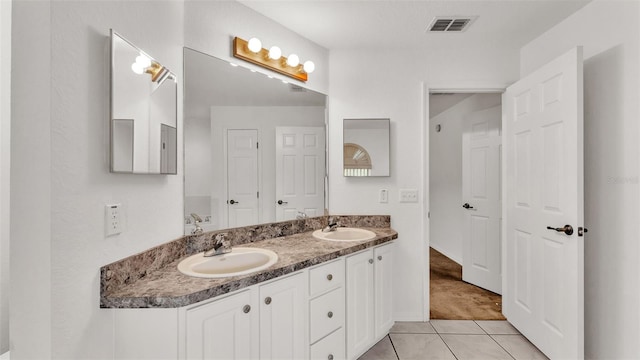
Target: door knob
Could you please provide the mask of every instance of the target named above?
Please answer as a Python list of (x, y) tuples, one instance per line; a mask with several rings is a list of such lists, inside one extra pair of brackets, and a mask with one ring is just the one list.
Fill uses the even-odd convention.
[(556, 228), (549, 226), (547, 226), (547, 229), (552, 230), (554, 230), (558, 232), (563, 232), (567, 235), (572, 235), (574, 231), (571, 225), (565, 225), (564, 227), (560, 228)]
[(466, 203), (462, 205), (463, 208), (467, 209), (471, 209), (475, 208), (468, 203)]
[(286, 204), (287, 204), (289, 203), (281, 200), (279, 200), (278, 199), (277, 204), (281, 205)]
[(232, 199), (232, 200), (229, 201), (229, 205), (230, 203), (231, 205), (239, 203), (239, 202), (236, 201)]

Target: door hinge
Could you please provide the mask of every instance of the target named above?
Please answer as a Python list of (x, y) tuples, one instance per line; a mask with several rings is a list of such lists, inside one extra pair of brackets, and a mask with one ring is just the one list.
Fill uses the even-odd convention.
[(257, 193), (257, 198), (259, 198), (259, 190)]
[(259, 149), (259, 142), (256, 142), (256, 149)]

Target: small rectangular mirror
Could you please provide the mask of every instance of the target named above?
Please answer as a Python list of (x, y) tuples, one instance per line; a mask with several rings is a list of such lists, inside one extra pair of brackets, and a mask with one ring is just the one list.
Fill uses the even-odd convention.
[(390, 160), (389, 147), (390, 149), (390, 119), (344, 119), (343, 124), (343, 175), (349, 177), (389, 176)]
[(177, 174), (177, 143), (176, 139), (177, 115), (177, 85), (176, 76), (167, 68), (115, 32), (111, 29), (111, 82), (110, 171), (116, 173), (153, 174)]

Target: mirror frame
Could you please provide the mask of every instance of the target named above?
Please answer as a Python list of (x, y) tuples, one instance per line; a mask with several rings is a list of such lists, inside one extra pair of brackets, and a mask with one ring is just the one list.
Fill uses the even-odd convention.
[[(183, 58), (185, 58), (183, 66), (183, 125), (186, 126), (189, 119), (187, 99), (188, 93), (187, 64), (185, 52), (188, 50), (209, 57), (218, 61), (226, 66), (233, 64), (233, 68), (244, 71), (248, 74), (253, 73), (261, 74), (265, 79), (268, 77), (278, 86), (283, 86), (279, 84), (285, 78), (280, 78), (270, 71), (258, 68), (248, 67), (244, 64), (235, 62), (189, 47), (183, 47)], [(329, 207), (329, 147), (328, 99), (328, 95), (305, 87), (304, 84), (287, 82), (298, 92), (304, 92), (309, 91), (324, 97), (324, 114), (322, 122), (322, 127), (324, 127), (324, 147), (325, 157), (323, 167), (323, 210), (321, 215), (326, 215)], [(186, 199), (183, 203), (183, 223), (185, 235), (191, 235), (194, 228), (194, 220), (187, 211), (191, 212), (192, 209), (187, 207)], [(200, 224), (204, 229), (205, 232), (212, 231), (216, 231), (230, 228), (227, 224), (211, 227), (214, 222), (211, 218), (210, 214), (198, 214), (203, 220)], [(187, 157), (188, 155), (186, 150), (188, 143), (186, 139), (187, 131), (183, 129), (183, 151), (184, 181), (183, 198), (187, 198), (187, 177), (189, 176), (187, 168)], [(253, 226), (267, 224), (286, 220), (266, 219), (262, 216), (257, 223), (240, 226)], [(264, 195), (260, 191), (260, 198), (262, 199)], [(262, 104), (254, 106), (266, 106)], [(244, 106), (242, 105), (230, 105), (233, 106)], [(282, 106), (280, 105), (270, 105), (273, 106)], [(260, 147), (262, 150), (262, 143)]]
[[(109, 144), (110, 148), (109, 155), (109, 169), (110, 173), (142, 174), (177, 175), (177, 142), (178, 106), (178, 84), (176, 75), (167, 68), (163, 66), (145, 52), (111, 28), (109, 37), (110, 43), (109, 49), (110, 61), (110, 74), (109, 83), (110, 87), (109, 96)], [(146, 56), (153, 64), (160, 66), (160, 72), (159, 79), (153, 82), (157, 82), (159, 87), (166, 83), (171, 82), (173, 83), (175, 95), (173, 107), (175, 110), (175, 114), (169, 114), (173, 120), (173, 124), (159, 123), (159, 128), (158, 139), (160, 139), (158, 158), (160, 163), (157, 171), (136, 171), (135, 166), (135, 119), (131, 118), (114, 118), (115, 111), (116, 71), (116, 64), (115, 37), (130, 46), (142, 55)], [(115, 132), (116, 123), (121, 120), (125, 120), (132, 123), (132, 131), (130, 136), (132, 137), (131, 158), (131, 170), (119, 169), (116, 163), (116, 155), (119, 151), (116, 149)], [(168, 150), (173, 152), (171, 158), (176, 160), (176, 163), (171, 166), (167, 167), (168, 171), (163, 171), (162, 158), (167, 145), (166, 143), (162, 142), (162, 130), (163, 126), (169, 127), (175, 130), (175, 138), (168, 143), (174, 147)], [(149, 115), (146, 120), (151, 122), (151, 116)], [(129, 67), (124, 71), (132, 71)], [(149, 92), (149, 99), (150, 97), (153, 92)], [(127, 166), (130, 160), (126, 160)], [(148, 150), (149, 154), (152, 152)]]
[[(391, 168), (391, 123), (390, 118), (345, 118), (343, 121), (343, 135), (342, 148), (343, 152), (342, 161), (342, 172), (344, 177), (354, 178), (363, 177), (361, 178), (372, 177), (387, 177), (391, 176), (390, 172)], [(387, 164), (386, 169), (383, 169), (384, 174), (368, 174), (372, 173), (375, 166), (375, 160), (372, 160), (368, 150), (360, 144), (345, 141), (345, 132), (347, 129), (346, 125), (347, 121), (370, 122), (386, 122), (386, 154), (382, 154), (386, 159)], [(354, 155), (358, 156), (359, 160), (354, 158), (354, 163), (361, 159), (364, 165), (358, 168), (348, 166), (345, 162), (345, 157), (348, 146), (350, 149), (354, 149)]]

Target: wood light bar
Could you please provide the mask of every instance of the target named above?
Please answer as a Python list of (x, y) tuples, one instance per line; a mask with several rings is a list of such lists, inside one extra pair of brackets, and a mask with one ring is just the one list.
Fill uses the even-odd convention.
[(304, 70), (302, 64), (294, 67), (287, 65), (287, 58), (283, 56), (277, 60), (270, 59), (268, 55), (269, 51), (263, 48), (257, 53), (255, 53), (249, 50), (247, 41), (236, 36), (233, 41), (233, 56), (235, 57), (274, 71), (286, 76), (305, 82), (307, 81), (308, 75)]

